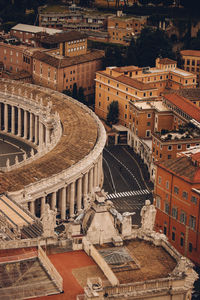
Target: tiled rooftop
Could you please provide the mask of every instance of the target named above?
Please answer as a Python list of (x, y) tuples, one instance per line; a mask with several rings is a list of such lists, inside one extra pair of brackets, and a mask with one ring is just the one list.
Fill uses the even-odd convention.
[(174, 94), (168, 94), (164, 95), (164, 98), (170, 102), (192, 118), (199, 122), (200, 122), (200, 110), (195, 104), (191, 103), (191, 101), (186, 98), (183, 97), (179, 95), (172, 93)]
[(181, 157), (180, 157), (173, 159), (169, 159), (156, 164), (172, 172), (173, 173), (182, 177), (184, 177), (188, 180), (192, 182), (196, 182), (200, 183), (200, 168), (193, 163), (191, 159), (185, 156)]
[(33, 57), (38, 60), (45, 63), (57, 68), (62, 68), (66, 67), (83, 63), (94, 60), (99, 59), (101, 59), (104, 55), (104, 51), (96, 50), (94, 51), (92, 51), (85, 54), (72, 57), (65, 57), (65, 58), (61, 56), (59, 58), (56, 56), (54, 56), (45, 52), (39, 51), (33, 54)]

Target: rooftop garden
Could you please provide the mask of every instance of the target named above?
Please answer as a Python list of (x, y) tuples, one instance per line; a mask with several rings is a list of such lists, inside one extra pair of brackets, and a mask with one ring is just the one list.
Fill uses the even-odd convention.
[(200, 129), (198, 128), (193, 124), (189, 122), (189, 123), (182, 125), (179, 126), (178, 130), (171, 130), (171, 131), (164, 129), (161, 130), (161, 132), (156, 132), (156, 136), (157, 135), (164, 141), (174, 140), (178, 140), (194, 138), (200, 137)]

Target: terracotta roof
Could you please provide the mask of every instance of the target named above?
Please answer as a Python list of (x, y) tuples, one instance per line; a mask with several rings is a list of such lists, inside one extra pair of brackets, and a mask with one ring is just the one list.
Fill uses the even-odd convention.
[(185, 88), (183, 89), (175, 90), (166, 92), (166, 94), (170, 94), (172, 93), (176, 94), (193, 101), (197, 101), (200, 100), (200, 88)]
[(193, 56), (199, 56), (200, 58), (200, 50), (183, 50), (179, 52), (182, 54), (180, 55)]
[(45, 36), (41, 36), (41, 38), (40, 40), (46, 43), (51, 44), (56, 44), (58, 43), (71, 41), (80, 39), (87, 38), (87, 35), (82, 33), (78, 31), (68, 31), (70, 32), (58, 33), (57, 33), (53, 35), (49, 35), (49, 34)]
[(200, 109), (194, 104), (189, 100), (188, 99), (181, 96), (173, 93), (174, 94), (170, 94), (164, 95), (165, 100), (166, 99), (176, 106), (191, 117), (192, 118), (199, 122), (200, 122)]
[(136, 66), (125, 66), (123, 67), (119, 67), (113, 68), (114, 71), (121, 72), (125, 72), (139, 70), (143, 69)]
[(85, 54), (72, 57), (64, 57), (66, 58), (60, 57), (56, 57), (49, 54), (48, 53), (39, 51), (33, 54), (33, 58), (52, 66), (56, 68), (62, 68), (73, 65), (84, 63), (88, 61), (90, 61), (103, 58), (104, 54), (104, 51), (98, 50), (94, 50), (96, 51), (92, 51)]
[(161, 58), (159, 61), (159, 63), (166, 65), (169, 64), (176, 64), (177, 62), (168, 58)]
[(195, 166), (191, 159), (185, 156), (177, 158), (165, 160), (155, 164), (157, 165), (164, 168), (165, 169), (171, 171), (171, 172), (192, 182), (199, 182), (200, 184), (200, 168), (197, 166)]
[(145, 90), (158, 89), (152, 84), (148, 83), (144, 83), (138, 80), (128, 77), (128, 76), (121, 75), (115, 79), (119, 80), (118, 81), (126, 84), (130, 86), (139, 90)]

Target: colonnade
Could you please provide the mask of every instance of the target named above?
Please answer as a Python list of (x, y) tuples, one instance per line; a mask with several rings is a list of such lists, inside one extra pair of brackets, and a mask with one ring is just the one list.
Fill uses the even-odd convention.
[(90, 170), (79, 176), (74, 180), (69, 183), (65, 183), (62, 187), (57, 188), (49, 193), (44, 193), (41, 197), (37, 198), (32, 201), (29, 201), (28, 206), (31, 213), (41, 217), (44, 212), (45, 204), (48, 203), (51, 209), (56, 209), (60, 215), (61, 219), (73, 219), (75, 215), (81, 211), (82, 209), (87, 207), (88, 203), (88, 195), (92, 195), (96, 187), (101, 187), (102, 181), (102, 154), (96, 163), (91, 166)]
[(6, 103), (0, 103), (0, 130), (6, 133), (10, 133), (19, 137), (21, 137), (37, 145), (43, 144), (48, 145), (50, 142), (51, 126), (43, 124), (41, 121), (40, 116), (30, 111), (24, 109), (17, 106)]

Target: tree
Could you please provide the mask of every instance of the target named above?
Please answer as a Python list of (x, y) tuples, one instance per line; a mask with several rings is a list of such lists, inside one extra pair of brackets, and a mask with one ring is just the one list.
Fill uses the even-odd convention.
[(78, 96), (77, 89), (77, 84), (75, 83), (73, 84), (72, 97), (75, 99), (79, 98), (76, 96)]
[(164, 32), (160, 30), (159, 29), (155, 30), (148, 28), (144, 28), (141, 32), (141, 33), (136, 42), (136, 46), (138, 55), (138, 65), (141, 66), (151, 66), (151, 67), (155, 65), (155, 59), (159, 56), (164, 57), (168, 57), (174, 59), (174, 55), (172, 51), (172, 45), (170, 40)]
[(118, 101), (112, 101), (108, 107), (107, 122), (110, 124), (114, 124), (118, 123), (119, 115), (119, 108)]
[(78, 90), (78, 97), (77, 98), (80, 102), (85, 103), (86, 102), (85, 99), (84, 91), (83, 87), (80, 87)]
[(137, 66), (138, 65), (137, 52), (136, 44), (134, 38), (132, 38), (132, 39), (129, 46), (128, 45), (126, 56), (126, 65), (133, 65)]

